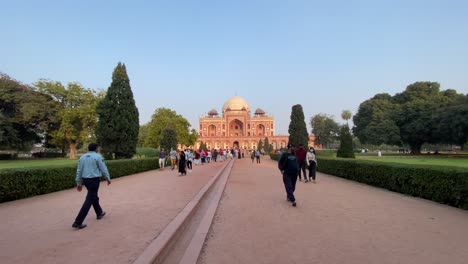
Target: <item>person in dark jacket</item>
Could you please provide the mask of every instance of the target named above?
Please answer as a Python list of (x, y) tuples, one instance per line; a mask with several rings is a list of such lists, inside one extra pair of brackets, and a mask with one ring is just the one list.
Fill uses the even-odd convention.
[(298, 164), (298, 169), (297, 174), (298, 172), (299, 181), (303, 180), (302, 179), (301, 175), (301, 171), (302, 171), (304, 182), (307, 182), (306, 167), (306, 155), (307, 153), (303, 146), (303, 144), (299, 144), (299, 146), (297, 150), (296, 151), (296, 156)]
[(179, 154), (178, 161), (178, 169), (179, 175), (185, 175), (187, 174), (186, 167), (186, 156), (183, 150), (181, 150)]
[(292, 143), (287, 144), (288, 152), (283, 153), (280, 158), (278, 163), (278, 167), (281, 172), (283, 176), (283, 182), (286, 190), (287, 196), (287, 201), (291, 203), (293, 207), (296, 206), (296, 200), (294, 194), (298, 173), (297, 174), (298, 166), (296, 155), (295, 152), (295, 147)]

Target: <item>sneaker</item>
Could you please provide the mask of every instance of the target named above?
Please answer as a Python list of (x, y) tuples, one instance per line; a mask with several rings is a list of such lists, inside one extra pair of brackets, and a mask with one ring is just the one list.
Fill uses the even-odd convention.
[(106, 212), (104, 211), (100, 214), (102, 215), (97, 216), (97, 220), (99, 220), (103, 218), (106, 214)]
[(307, 183), (309, 181), (306, 179), (305, 178), (304, 183)]
[(296, 207), (296, 202), (292, 202), (292, 206), (295, 207)]
[(81, 224), (73, 223), (72, 227), (76, 229), (82, 229), (86, 227), (88, 225), (84, 224)]

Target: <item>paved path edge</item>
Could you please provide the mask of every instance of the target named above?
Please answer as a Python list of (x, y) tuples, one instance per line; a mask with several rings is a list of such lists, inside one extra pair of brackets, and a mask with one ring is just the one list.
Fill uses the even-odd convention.
[(184, 225), (193, 214), (198, 207), (199, 203), (214, 184), (229, 164), (233, 163), (233, 159), (232, 161), (226, 163), (216, 174), (195, 196), (182, 210), (162, 231), (146, 248), (138, 258), (132, 263), (137, 264), (147, 264), (154, 263), (161, 259), (167, 252), (172, 244), (172, 240), (176, 238), (178, 233), (183, 229)]

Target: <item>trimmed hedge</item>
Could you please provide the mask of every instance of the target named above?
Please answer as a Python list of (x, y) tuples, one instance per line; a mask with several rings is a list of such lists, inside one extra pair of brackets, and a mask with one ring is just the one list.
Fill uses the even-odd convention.
[(150, 158), (159, 157), (159, 153), (160, 151), (154, 148), (146, 147), (136, 148), (136, 155), (140, 157)]
[[(394, 163), (381, 163), (369, 161), (342, 159), (318, 157), (318, 170), (321, 172), (355, 181), (401, 193), (434, 201), (440, 203), (464, 209), (468, 209), (468, 170), (446, 167), (413, 165)], [(272, 160), (278, 160), (280, 155), (271, 155)]]
[(0, 156), (0, 160), (9, 160), (14, 159), (18, 156), (15, 154), (1, 153)]
[[(0, 202), (5, 202), (53, 192), (73, 188), (75, 185), (76, 165), (66, 165), (47, 168), (40, 167), (34, 168), (10, 169), (0, 170)], [(139, 159), (125, 160), (105, 161), (112, 179), (128, 175), (156, 169), (159, 169), (159, 164), (158, 159)]]
[(321, 172), (382, 188), (401, 193), (406, 194), (465, 209), (468, 209), (468, 171), (461, 169), (442, 167), (413, 165), (394, 163), (380, 163), (369, 161), (339, 159), (323, 158), (318, 158), (318, 170)]

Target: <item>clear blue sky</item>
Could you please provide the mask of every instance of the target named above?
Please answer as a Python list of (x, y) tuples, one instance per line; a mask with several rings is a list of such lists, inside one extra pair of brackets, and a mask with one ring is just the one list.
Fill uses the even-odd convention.
[(223, 103), (236, 93), (249, 102), (252, 109), (261, 108), (275, 117), (277, 134), (287, 134), (292, 104), (302, 104), (310, 132), (309, 118), (318, 113), (332, 114), (341, 123), (341, 110), (348, 109), (355, 113), (360, 103), (378, 93), (386, 92), (392, 94), (403, 91), (407, 85), (416, 81), (436, 81), (441, 83), (442, 89), (455, 89), (461, 93), (468, 93), (468, 1), (417, 0), (398, 1), (283, 1), (91, 1), (2, 1), (1, 10), (0, 71), (29, 85), (42, 78), (64, 82), (76, 81), (92, 89), (107, 89), (110, 84), (112, 71), (119, 61), (126, 64), (142, 125), (149, 121), (154, 110), (159, 107), (171, 108), (188, 119), (193, 127), (198, 127), (198, 117), (213, 108), (221, 111)]

